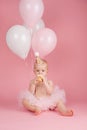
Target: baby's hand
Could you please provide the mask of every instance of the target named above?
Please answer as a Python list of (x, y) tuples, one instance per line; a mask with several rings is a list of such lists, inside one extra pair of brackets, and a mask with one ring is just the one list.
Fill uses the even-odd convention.
[(41, 82), (46, 85), (48, 83), (47, 78), (42, 75), (39, 75), (40, 79)]
[(41, 84), (43, 82), (43, 78), (41, 76), (37, 76), (35, 79), (35, 83), (37, 84)]
[(37, 79), (39, 82), (43, 82), (43, 78), (40, 76), (39, 75)]
[(36, 82), (38, 83), (42, 83), (46, 82), (46, 80), (44, 76), (42, 75), (38, 75), (36, 78)]

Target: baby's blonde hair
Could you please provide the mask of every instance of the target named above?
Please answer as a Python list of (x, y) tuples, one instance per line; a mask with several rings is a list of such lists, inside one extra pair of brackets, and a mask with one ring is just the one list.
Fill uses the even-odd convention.
[(42, 66), (47, 67), (48, 70), (48, 65), (46, 60), (42, 59), (38, 56), (39, 57), (36, 57), (34, 65), (34, 69), (35, 69), (39, 66)]

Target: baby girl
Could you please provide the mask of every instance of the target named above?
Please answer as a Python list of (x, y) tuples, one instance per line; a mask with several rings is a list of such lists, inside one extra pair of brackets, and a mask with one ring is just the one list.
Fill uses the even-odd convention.
[(48, 65), (46, 61), (42, 59), (38, 56), (36, 56), (35, 63), (34, 62), (34, 67), (33, 72), (34, 70), (35, 77), (30, 83), (29, 88), (26, 92), (25, 91), (23, 95), (22, 93), (22, 103), (25, 108), (30, 111), (37, 115), (41, 113), (42, 111), (51, 110), (58, 112), (62, 115), (65, 116), (71, 116), (73, 115), (73, 111), (72, 110), (68, 110), (66, 106), (65, 105), (65, 94), (64, 90), (60, 90), (58, 86), (54, 86), (52, 82), (52, 81), (47, 79), (48, 67)]

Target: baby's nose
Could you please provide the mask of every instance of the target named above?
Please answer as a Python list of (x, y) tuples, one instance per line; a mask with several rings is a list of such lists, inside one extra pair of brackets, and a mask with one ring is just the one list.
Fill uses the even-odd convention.
[(42, 72), (43, 71), (39, 71), (40, 75)]

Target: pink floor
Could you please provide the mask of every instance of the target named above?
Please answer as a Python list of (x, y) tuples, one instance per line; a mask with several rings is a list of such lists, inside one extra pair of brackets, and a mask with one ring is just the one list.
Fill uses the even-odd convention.
[(0, 130), (87, 130), (87, 106), (84, 102), (84, 104), (76, 104), (70, 105), (70, 109), (72, 107), (74, 110), (74, 116), (72, 117), (65, 117), (61, 116), (58, 114), (54, 112), (45, 112), (41, 114), (38, 116), (36, 116), (29, 112), (27, 111), (17, 109), (19, 108), (13, 107), (8, 106), (10, 107), (8, 107), (4, 106), (6, 107), (1, 107), (0, 110)]

